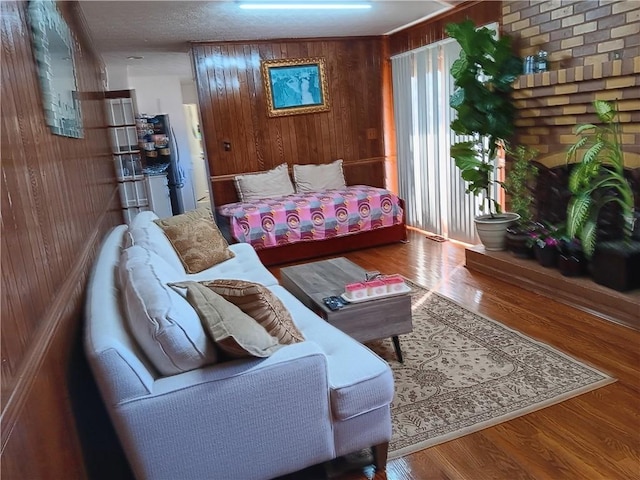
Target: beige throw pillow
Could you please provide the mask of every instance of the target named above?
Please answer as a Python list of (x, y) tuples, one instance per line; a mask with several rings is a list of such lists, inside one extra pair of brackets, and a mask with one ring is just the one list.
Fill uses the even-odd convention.
[(294, 194), (295, 192), (289, 176), (287, 164), (281, 164), (273, 169), (262, 173), (251, 173), (234, 177), (237, 193), (241, 201), (245, 202), (249, 202), (266, 198), (271, 198), (284, 196)]
[(330, 189), (342, 189), (346, 187), (342, 164), (343, 160), (339, 159), (329, 164), (321, 164), (293, 165), (293, 174), (296, 191), (297, 193), (314, 192)]
[(184, 224), (202, 218), (210, 218), (213, 222), (213, 213), (209, 207), (199, 207), (194, 210), (185, 212), (181, 214), (162, 219), (157, 218), (152, 221), (162, 228)]
[(187, 300), (197, 312), (204, 328), (209, 334), (219, 348), (233, 358), (240, 358), (249, 356), (260, 357), (268, 357), (282, 346), (260, 325), (252, 318), (236, 306), (200, 283), (191, 281), (169, 283), (170, 286), (186, 289), (186, 296)]
[(201, 208), (194, 211), (168, 218), (154, 221), (163, 230), (179, 257), (187, 273), (197, 273), (236, 256), (228, 247), (227, 242), (213, 220), (210, 209)]
[(269, 334), (277, 338), (281, 344), (290, 344), (305, 341), (304, 337), (295, 324), (289, 312), (279, 298), (266, 287), (260, 284), (242, 280), (217, 280), (200, 282), (240, 308), (244, 312), (253, 318), (266, 329)]

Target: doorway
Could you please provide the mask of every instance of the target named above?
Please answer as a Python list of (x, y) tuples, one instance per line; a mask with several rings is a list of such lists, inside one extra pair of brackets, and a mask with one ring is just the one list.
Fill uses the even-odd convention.
[(191, 159), (193, 175), (193, 184), (196, 202), (196, 207), (207, 206), (211, 207), (209, 184), (210, 186), (208, 168), (205, 158), (200, 128), (199, 113), (197, 104), (184, 104), (185, 117), (187, 121), (189, 145), (191, 154)]

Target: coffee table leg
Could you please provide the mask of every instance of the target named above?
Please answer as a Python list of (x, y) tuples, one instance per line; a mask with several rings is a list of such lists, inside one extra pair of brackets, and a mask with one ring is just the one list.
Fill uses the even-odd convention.
[(395, 352), (400, 363), (403, 363), (403, 358), (400, 344), (398, 336), (393, 336), (392, 339), (395, 351)]

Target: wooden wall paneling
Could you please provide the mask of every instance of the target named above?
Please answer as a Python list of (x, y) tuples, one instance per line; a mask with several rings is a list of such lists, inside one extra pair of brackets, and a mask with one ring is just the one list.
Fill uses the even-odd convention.
[[(322, 120), (327, 118), (329, 115), (306, 115), (307, 119), (307, 127), (309, 132), (313, 132), (313, 136), (311, 150), (313, 154), (318, 156), (318, 158), (328, 158), (328, 152), (325, 147), (327, 142), (325, 140), (322, 129)], [(322, 41), (307, 44), (307, 49), (305, 57), (312, 57), (323, 56), (322, 51)]]
[(352, 70), (352, 66), (345, 54), (344, 48), (337, 48), (336, 56), (337, 60), (336, 65), (341, 66), (335, 72), (332, 78), (337, 83), (338, 89), (333, 88), (336, 93), (336, 107), (339, 108), (339, 117), (342, 123), (340, 131), (342, 137), (338, 146), (339, 156), (348, 159), (353, 158), (353, 153), (351, 140), (352, 129), (351, 110), (349, 102), (351, 95), (342, 95), (343, 91), (349, 92), (350, 88), (348, 82)]
[[(335, 116), (331, 118), (327, 116), (326, 119), (328, 130), (327, 142), (329, 146), (329, 159), (339, 159), (341, 156), (338, 145), (337, 138), (342, 130), (341, 120), (341, 116)], [(325, 40), (322, 44), (322, 50), (327, 57), (336, 58), (336, 44)], [(332, 108), (335, 108), (335, 100), (332, 88), (330, 85), (329, 90), (330, 100)], [(330, 78), (334, 78), (336, 74), (332, 63), (326, 66), (328, 67)]]
[[(23, 55), (32, 59), (30, 49), (16, 41), (16, 37), (29, 34), (24, 24), (24, 13), (17, 9), (11, 9), (3, 3), (2, 31), (2, 83), (3, 87), (2, 104), (2, 143), (3, 197), (8, 199), (2, 204), (10, 209), (3, 208), (3, 241), (7, 241), (7, 248), (2, 251), (3, 269), (7, 266), (15, 277), (16, 294), (23, 292), (33, 298), (29, 303), (20, 299), (21, 308), (14, 310), (23, 314), (21, 323), (23, 331), (16, 343), (10, 342), (11, 346), (9, 352), (16, 356), (7, 361), (11, 366), (11, 372), (15, 372), (16, 367), (25, 350), (29, 338), (36, 325), (37, 313), (45, 307), (45, 299), (39, 296), (39, 292), (28, 280), (21, 271), (21, 266), (35, 273), (47, 259), (45, 245), (40, 240), (39, 224), (36, 211), (33, 207), (35, 181), (33, 167), (20, 168), (20, 165), (27, 165), (29, 158), (28, 151), (34, 152), (34, 137), (28, 137), (21, 143), (22, 133), (33, 127), (38, 128), (39, 124), (32, 122), (30, 111), (18, 111), (17, 105), (29, 104), (29, 98), (39, 86), (33, 80), (34, 67), (19, 60)], [(40, 280), (48, 291), (53, 287), (48, 269), (43, 269)], [(13, 226), (13, 236), (5, 239), (4, 230), (5, 223)], [(12, 382), (12, 376), (2, 377), (4, 402), (7, 384)], [(19, 209), (13, 216), (12, 206)], [(10, 259), (11, 263), (4, 261)]]
[[(234, 61), (228, 62), (224, 71), (225, 81), (228, 91), (230, 90), (232, 94), (229, 98), (229, 102), (233, 107), (233, 116), (231, 119), (235, 137), (245, 139), (246, 137), (242, 127), (247, 124), (247, 118), (244, 117), (244, 108), (245, 90), (246, 86), (240, 84), (239, 77), (238, 65), (245, 62), (243, 56), (239, 55), (236, 49), (237, 45), (231, 45), (229, 49), (230, 56)], [(249, 155), (250, 149), (241, 150), (245, 156)], [(246, 159), (242, 158), (242, 164), (246, 164)], [(250, 142), (245, 142), (246, 145), (250, 145)]]
[[(384, 157), (382, 98), (382, 42), (381, 38), (360, 37), (345, 39), (314, 39), (246, 42), (205, 43), (192, 45), (202, 118), (203, 137), (211, 172), (214, 201), (217, 206), (231, 194), (227, 181), (221, 182), (212, 178), (234, 174), (267, 170), (285, 162), (289, 164), (326, 163), (341, 158), (347, 163), (364, 159)], [(332, 110), (315, 114), (293, 115), (271, 118), (267, 116), (266, 101), (260, 65), (261, 60), (284, 58), (302, 58), (323, 56), (327, 62), (328, 95)], [(223, 144), (226, 140), (231, 143), (231, 151), (224, 151)], [(374, 183), (384, 185), (384, 176)]]
[(478, 25), (484, 25), (496, 21), (500, 21), (502, 14), (502, 2), (496, 1), (469, 1), (458, 5), (453, 9), (416, 25), (393, 34), (389, 38), (390, 54), (394, 55), (418, 48), (428, 44), (436, 42), (445, 38), (444, 28), (447, 23), (463, 21), (467, 18), (472, 19)]
[(2, 181), (0, 194), (2, 210), (1, 240), (2, 284), (1, 298), (2, 410), (1, 420), (2, 478), (87, 478), (86, 467), (70, 400), (68, 373), (78, 366), (70, 363), (70, 350), (78, 347), (84, 287), (94, 254), (106, 230), (122, 220), (105, 122), (99, 58), (95, 55), (83, 32), (86, 27), (76, 2), (57, 3), (74, 36), (74, 52), (85, 133), (83, 140), (52, 135), (45, 122), (40, 88), (27, 20), (27, 2), (2, 2), (0, 22), (2, 39), (0, 83), (2, 103), (1, 132)]
[(347, 185), (370, 185), (376, 187), (384, 188), (385, 161), (385, 157), (379, 157), (377, 158), (344, 164), (344, 172)]
[[(244, 58), (243, 71), (244, 87), (246, 92), (256, 91), (256, 82), (255, 69), (252, 65), (259, 64), (259, 54), (249, 45), (242, 45), (242, 54)], [(257, 125), (256, 110), (252, 105), (256, 102), (256, 98), (249, 95), (245, 95), (243, 104), (245, 117), (251, 125)], [(261, 133), (253, 129), (249, 132), (246, 132), (247, 141), (251, 146), (252, 150), (256, 153), (259, 142), (258, 138)]]
[[(250, 96), (241, 94), (249, 91), (249, 65), (251, 61), (251, 56), (246, 57), (245, 46), (241, 45), (234, 45), (234, 57), (239, 59), (236, 65), (236, 72), (238, 85), (237, 96), (237, 104), (241, 106), (239, 113), (242, 115), (242, 125), (253, 125), (253, 121), (251, 112), (252, 110), (251, 106), (252, 100)], [(250, 132), (244, 134), (246, 143), (250, 146), (249, 151), (256, 145)]]
[[(219, 47), (212, 50), (212, 58), (212, 69), (210, 73), (210, 82), (215, 88), (211, 99), (213, 104), (217, 102), (224, 102), (225, 105), (221, 105), (215, 109), (214, 118), (217, 125), (216, 131), (222, 131), (227, 126), (230, 130), (234, 128), (235, 124), (234, 119), (228, 116), (229, 108), (225, 99), (221, 97), (225, 87), (223, 58)], [(219, 151), (220, 138), (213, 138), (211, 143), (214, 147), (214, 151)], [(224, 159), (228, 162), (230, 159)]]
[[(263, 83), (261, 80), (260, 86), (262, 102), (255, 105), (260, 113), (259, 120), (261, 124), (265, 124), (268, 134), (265, 139), (266, 144), (257, 146), (257, 150), (262, 152), (261, 160), (260, 164), (253, 164), (262, 169), (267, 169), (272, 168), (282, 163), (286, 151), (292, 151), (297, 156), (301, 153), (295, 150), (291, 150), (291, 145), (285, 143), (285, 138), (290, 139), (289, 134), (298, 138), (303, 134), (298, 126), (301, 121), (295, 122), (293, 117), (283, 117), (269, 118), (265, 117), (266, 113), (266, 93), (263, 87)], [(298, 52), (292, 53), (288, 52), (285, 46), (281, 45), (272, 49), (268, 47), (264, 50), (268, 52), (265, 56), (261, 56), (261, 60), (275, 58), (292, 58), (291, 55), (299, 56)], [(245, 168), (253, 163), (248, 159), (249, 163), (244, 165)], [(283, 134), (286, 129), (287, 135)], [(275, 50), (279, 51), (277, 54)]]
[(213, 73), (216, 89), (214, 97), (217, 101), (223, 103), (222, 108), (216, 111), (216, 116), (218, 116), (218, 122), (221, 123), (220, 128), (225, 128), (234, 133), (238, 123), (236, 118), (232, 117), (230, 108), (232, 104), (231, 98), (227, 99), (225, 95), (227, 94), (227, 88), (224, 56), (222, 53), (222, 48), (218, 47), (213, 49), (214, 67), (215, 69)]
[[(353, 87), (362, 89), (362, 93), (364, 98), (377, 101), (380, 107), (379, 111), (374, 113), (380, 115), (382, 112), (382, 103), (378, 99), (381, 93), (379, 80), (382, 74), (379, 62), (367, 57), (362, 45), (358, 45), (358, 56), (365, 59), (364, 66), (367, 70), (378, 72), (376, 76), (364, 81), (360, 80), (359, 85), (353, 85)], [(368, 137), (367, 130), (370, 120), (367, 116), (369, 114), (367, 102), (358, 102), (355, 106), (357, 113), (355, 117), (356, 123), (356, 129), (359, 138), (358, 145), (359, 149), (358, 154), (358, 158), (368, 158), (372, 156), (371, 141)]]

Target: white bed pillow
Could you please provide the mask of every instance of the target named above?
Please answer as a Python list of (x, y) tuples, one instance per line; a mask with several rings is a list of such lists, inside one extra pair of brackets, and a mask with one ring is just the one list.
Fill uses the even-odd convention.
[(289, 195), (295, 193), (291, 180), (288, 173), (288, 167), (285, 162), (271, 170), (261, 173), (253, 173), (236, 176), (234, 179), (238, 195), (241, 201), (248, 202), (265, 198), (271, 198)]
[(327, 189), (342, 189), (346, 187), (342, 164), (344, 160), (340, 159), (328, 164), (323, 164), (293, 165), (293, 173), (296, 192), (300, 193), (320, 191)]

